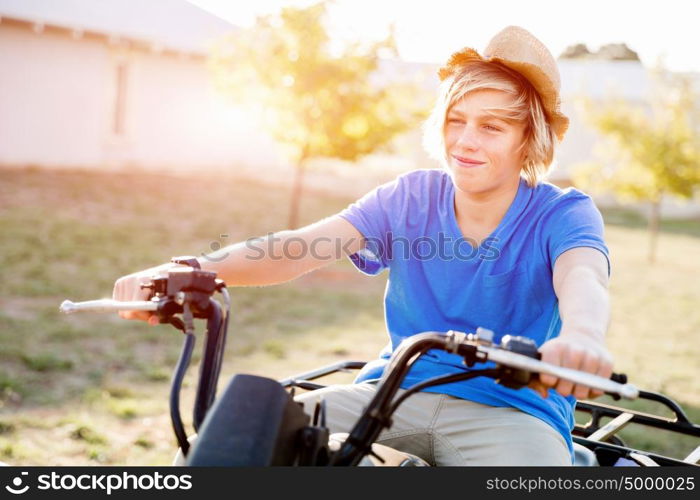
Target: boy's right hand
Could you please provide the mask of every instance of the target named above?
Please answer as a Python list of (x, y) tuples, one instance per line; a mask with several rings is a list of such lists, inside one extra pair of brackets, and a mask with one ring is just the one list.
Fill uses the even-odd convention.
[[(178, 267), (174, 264), (148, 269), (124, 276), (118, 279), (114, 285), (112, 299), (120, 301), (148, 301), (152, 295), (152, 290), (147, 288), (142, 288), (141, 285), (150, 283), (152, 277), (162, 273), (171, 267)], [(129, 319), (146, 321), (151, 325), (156, 325), (159, 323), (158, 318), (153, 312), (145, 311), (119, 311), (119, 316), (124, 319)]]

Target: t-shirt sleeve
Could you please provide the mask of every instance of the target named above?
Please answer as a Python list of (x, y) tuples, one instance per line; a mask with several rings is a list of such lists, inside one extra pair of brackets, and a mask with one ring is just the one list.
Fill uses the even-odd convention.
[(378, 187), (344, 209), (338, 214), (348, 221), (364, 236), (366, 243), (363, 249), (349, 257), (352, 263), (361, 271), (370, 275), (375, 275), (389, 267), (389, 259), (391, 232), (391, 219), (399, 216), (403, 199), (404, 181), (402, 176), (394, 180)]
[(604, 239), (604, 225), (602, 215), (590, 197), (580, 192), (576, 192), (576, 194), (566, 197), (554, 210), (548, 222), (547, 233), (547, 250), (550, 264), (553, 270), (556, 259), (563, 253), (573, 248), (582, 247), (588, 247), (597, 249), (605, 256), (608, 264), (608, 275), (611, 271), (609, 251)]

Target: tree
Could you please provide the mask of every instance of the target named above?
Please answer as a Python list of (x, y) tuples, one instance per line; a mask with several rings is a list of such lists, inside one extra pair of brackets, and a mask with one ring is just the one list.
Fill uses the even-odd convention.
[(613, 148), (608, 155), (616, 166), (590, 163), (580, 166), (575, 173), (575, 182), (595, 190), (611, 192), (621, 200), (647, 202), (650, 207), (648, 222), (650, 235), (649, 262), (655, 262), (660, 218), (660, 205), (663, 198), (668, 195), (689, 199), (693, 197), (696, 189), (700, 184), (700, 149), (698, 113), (699, 103), (691, 82), (686, 78), (656, 70), (654, 98), (646, 109), (620, 101), (609, 101), (597, 110), (588, 102), (587, 114), (598, 131), (611, 139)]
[(284, 8), (280, 14), (259, 17), (253, 27), (235, 33), (218, 45), (213, 52), (211, 64), (219, 83), (233, 95), (245, 102), (257, 104), (263, 111), (264, 124), (276, 140), (287, 147), (289, 158), (296, 166), (289, 215), (289, 228), (297, 228), (305, 168), (311, 158), (328, 157), (352, 161), (386, 146), (396, 135), (412, 129), (425, 115), (420, 92), (410, 85), (387, 84), (381, 85), (376, 75), (382, 53), (396, 54), (393, 37), (365, 46), (354, 42), (336, 52), (323, 22), (327, 4), (322, 2), (306, 8)]

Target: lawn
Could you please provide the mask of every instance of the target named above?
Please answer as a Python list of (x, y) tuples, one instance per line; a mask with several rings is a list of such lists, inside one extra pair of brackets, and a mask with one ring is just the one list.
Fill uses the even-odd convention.
[[(207, 253), (214, 246), (285, 228), (288, 194), (248, 180), (159, 175), (155, 174), (28, 170), (0, 170), (0, 230), (3, 234), (0, 279), (0, 460), (15, 464), (58, 465), (121, 464), (138, 465), (171, 463), (175, 446), (166, 405), (170, 373), (180, 351), (181, 336), (169, 326), (152, 327), (103, 315), (60, 316), (56, 310), (62, 299), (84, 300), (109, 296), (116, 277), (167, 260), (171, 255)], [(613, 261), (612, 283), (613, 315), (609, 338), (618, 371), (626, 371), (634, 383), (646, 389), (662, 391), (678, 400), (696, 421), (700, 421), (700, 381), (698, 377), (700, 305), (700, 222), (667, 221), (660, 240), (659, 261), (653, 268), (646, 264), (647, 234), (635, 219), (611, 212), (607, 233)], [(233, 302), (229, 341), (221, 381), (239, 371), (280, 377), (338, 360), (372, 358), (385, 342), (382, 299), (386, 276), (368, 277), (354, 271), (345, 261), (289, 284), (265, 288), (230, 288)], [(352, 199), (311, 191), (302, 205), (302, 217), (307, 223), (336, 212)], [(699, 440), (677, 440), (651, 433), (629, 431), (628, 440), (681, 456)], [(182, 408), (187, 409), (197, 374), (194, 366), (187, 377)]]

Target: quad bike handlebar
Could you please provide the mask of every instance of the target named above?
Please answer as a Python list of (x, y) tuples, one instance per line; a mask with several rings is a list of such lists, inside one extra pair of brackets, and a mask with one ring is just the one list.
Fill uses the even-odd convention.
[[(364, 457), (372, 454), (372, 447), (382, 430), (391, 426), (391, 417), (402, 402), (412, 394), (431, 386), (466, 380), (481, 376), (491, 377), (504, 386), (516, 389), (527, 386), (534, 377), (544, 373), (604, 392), (616, 398), (635, 399), (641, 394), (636, 387), (628, 383), (624, 374), (614, 374), (610, 379), (540, 361), (537, 347), (532, 339), (505, 334), (497, 344), (493, 332), (479, 327), (475, 333), (449, 332), (427, 332), (411, 336), (401, 343), (391, 357), (373, 398), (343, 443), (331, 451), (328, 447), (328, 432), (324, 425), (324, 408), (318, 409), (311, 426), (306, 426), (309, 417), (294, 417), (298, 436), (275, 437), (270, 446), (286, 465), (358, 465)], [(179, 412), (179, 396), (185, 372), (189, 364), (195, 341), (194, 318), (207, 319), (207, 328), (196, 396), (193, 423), (196, 431), (203, 425), (215, 425), (216, 415), (206, 418), (215, 404), (216, 392), (224, 349), (231, 303), (224, 282), (213, 273), (190, 267), (172, 269), (162, 276), (154, 276), (147, 286), (154, 293), (149, 301), (124, 302), (101, 300), (74, 303), (65, 300), (59, 309), (64, 313), (85, 312), (110, 312), (126, 310), (150, 311), (157, 315), (161, 323), (168, 323), (185, 333), (185, 341), (172, 379), (170, 402), (173, 429), (183, 454), (187, 456), (190, 447)], [(461, 356), (467, 369), (461, 372), (427, 380), (410, 388), (397, 398), (398, 389), (415, 360), (431, 349), (438, 349)], [(272, 391), (282, 391), (285, 397), (274, 396), (279, 401), (292, 400), (282, 387), (297, 386), (309, 389), (316, 387), (308, 380), (324, 374), (322, 369), (307, 374), (303, 383), (290, 379), (280, 383), (265, 378), (267, 386), (256, 386), (260, 379), (243, 388), (240, 378), (238, 386), (257, 395), (273, 382)], [(289, 419), (288, 403), (279, 404), (280, 419)], [(213, 298), (215, 293), (222, 294), (223, 304)], [(225, 428), (217, 430), (217, 440), (226, 432)], [(475, 365), (485, 362), (492, 362), (483, 369)], [(246, 462), (245, 458), (235, 464), (261, 465)], [(204, 462), (216, 466), (218, 458), (212, 463), (210, 457)], [(228, 390), (220, 399), (229, 398)], [(264, 401), (259, 408), (265, 412)], [(281, 444), (273, 441), (286, 440)]]

